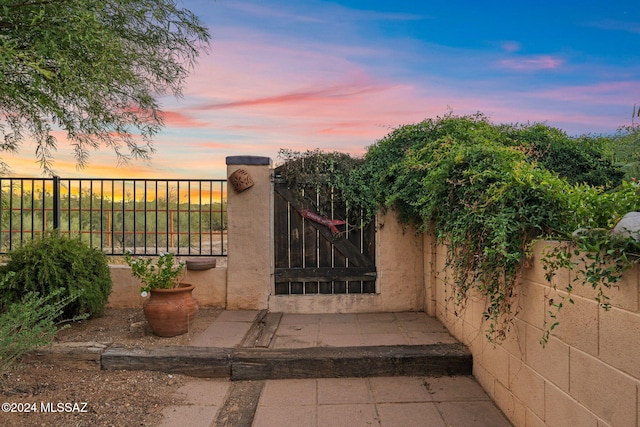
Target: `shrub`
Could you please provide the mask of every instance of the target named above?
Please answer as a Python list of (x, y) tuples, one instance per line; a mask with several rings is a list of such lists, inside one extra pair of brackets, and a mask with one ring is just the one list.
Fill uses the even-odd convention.
[(593, 187), (585, 185), (575, 186), (568, 190), (571, 218), (565, 225), (564, 231), (568, 234), (579, 228), (598, 228), (611, 229), (627, 212), (640, 211), (640, 185), (636, 182), (623, 181), (620, 186), (613, 191), (606, 191), (601, 187)]
[(612, 162), (613, 153), (610, 149), (611, 144), (608, 138), (586, 135), (575, 138), (569, 137), (564, 131), (537, 123), (532, 125), (508, 126), (503, 126), (506, 134), (513, 143), (523, 147), (529, 147), (528, 154), (545, 168), (555, 173), (572, 184), (583, 184), (611, 189), (619, 185), (625, 174), (623, 170)]
[(62, 316), (66, 318), (73, 318), (81, 314), (98, 315), (103, 314), (105, 305), (112, 289), (112, 281), (106, 255), (97, 249), (91, 248), (78, 240), (70, 239), (53, 235), (49, 235), (43, 238), (35, 240), (9, 253), (6, 264), (0, 273), (14, 272), (14, 276), (0, 288), (0, 306), (6, 306), (21, 301), (26, 294), (34, 291), (46, 297), (58, 289), (65, 289), (51, 302), (59, 302), (68, 298), (72, 300), (64, 309)]
[(614, 154), (614, 159), (616, 163), (625, 173), (625, 179), (630, 180), (640, 180), (640, 125), (636, 124), (635, 125), (622, 127), (613, 135), (608, 138), (612, 150)]
[[(58, 331), (56, 321), (62, 314), (65, 308), (74, 298), (61, 296), (65, 289), (60, 288), (43, 297), (36, 292), (29, 292), (18, 302), (11, 304), (0, 316), (0, 374), (14, 365), (16, 361), (26, 353), (36, 348), (50, 343)], [(2, 279), (9, 278), (9, 274)]]

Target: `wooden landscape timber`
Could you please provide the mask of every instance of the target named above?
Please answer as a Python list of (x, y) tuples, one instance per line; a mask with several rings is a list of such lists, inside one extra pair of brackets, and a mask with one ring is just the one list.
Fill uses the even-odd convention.
[[(243, 348), (238, 349), (188, 346), (171, 346), (148, 349), (128, 348), (97, 343), (71, 343), (64, 345), (51, 346), (29, 355), (30, 359), (81, 369), (126, 370), (147, 370), (209, 378), (228, 378), (232, 380), (256, 380), (298, 378), (328, 378), (386, 376), (421, 376), (470, 375), (472, 370), (472, 357), (468, 349), (462, 344), (438, 344), (413, 346), (327, 347), (289, 349), (267, 349), (263, 347)], [(274, 323), (272, 319), (266, 323), (268, 329)], [(258, 343), (264, 345), (259, 338)]]

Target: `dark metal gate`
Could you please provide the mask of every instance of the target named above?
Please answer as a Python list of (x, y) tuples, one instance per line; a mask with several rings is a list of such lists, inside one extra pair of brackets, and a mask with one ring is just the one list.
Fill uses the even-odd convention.
[(363, 228), (349, 223), (345, 207), (331, 201), (325, 206), (318, 206), (319, 197), (310, 191), (300, 192), (287, 188), (286, 184), (276, 182), (274, 200), (275, 295), (306, 294), (352, 294), (375, 293), (376, 268), (375, 263), (375, 226), (373, 222)]

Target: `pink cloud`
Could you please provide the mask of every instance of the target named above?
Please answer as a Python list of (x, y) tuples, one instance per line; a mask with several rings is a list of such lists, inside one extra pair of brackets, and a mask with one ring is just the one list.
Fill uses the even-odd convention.
[(166, 126), (181, 127), (203, 127), (207, 124), (198, 121), (191, 117), (186, 114), (180, 112), (174, 111), (163, 111), (161, 114), (162, 117)]
[(244, 107), (252, 106), (284, 104), (313, 103), (338, 100), (356, 97), (370, 93), (383, 90), (385, 88), (355, 84), (338, 84), (329, 87), (305, 91), (296, 91), (279, 95), (253, 98), (205, 105), (197, 108), (200, 110), (215, 110)]
[[(205, 58), (198, 70), (190, 77), (187, 96), (194, 96), (206, 99), (201, 105), (216, 105), (218, 109), (236, 107), (235, 101), (244, 102), (269, 103), (289, 101), (300, 101), (303, 96), (315, 95), (319, 96), (340, 95), (339, 91), (349, 91), (349, 86), (354, 85), (361, 90), (371, 80), (366, 70), (360, 65), (345, 58), (366, 56), (377, 57), (386, 56), (379, 49), (338, 45), (325, 45), (319, 42), (314, 45), (296, 43), (289, 39), (264, 41), (264, 34), (252, 34), (250, 29), (236, 34), (232, 31), (233, 41), (222, 40), (216, 45), (215, 54)], [(319, 94), (317, 87), (332, 93)], [(285, 96), (280, 99), (272, 99), (280, 96)]]
[(565, 61), (563, 59), (547, 55), (534, 56), (536, 57), (521, 58), (505, 59), (498, 62), (498, 67), (519, 71), (535, 71), (555, 69), (563, 65)]

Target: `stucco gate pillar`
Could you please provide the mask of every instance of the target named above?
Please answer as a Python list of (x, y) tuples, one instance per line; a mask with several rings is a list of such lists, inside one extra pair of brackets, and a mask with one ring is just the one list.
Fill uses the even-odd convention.
[(228, 183), (227, 200), (228, 261), (227, 270), (227, 310), (259, 310), (268, 308), (268, 300), (271, 289), (272, 263), (272, 202), (271, 159), (267, 157), (251, 156), (231, 156), (226, 158)]

